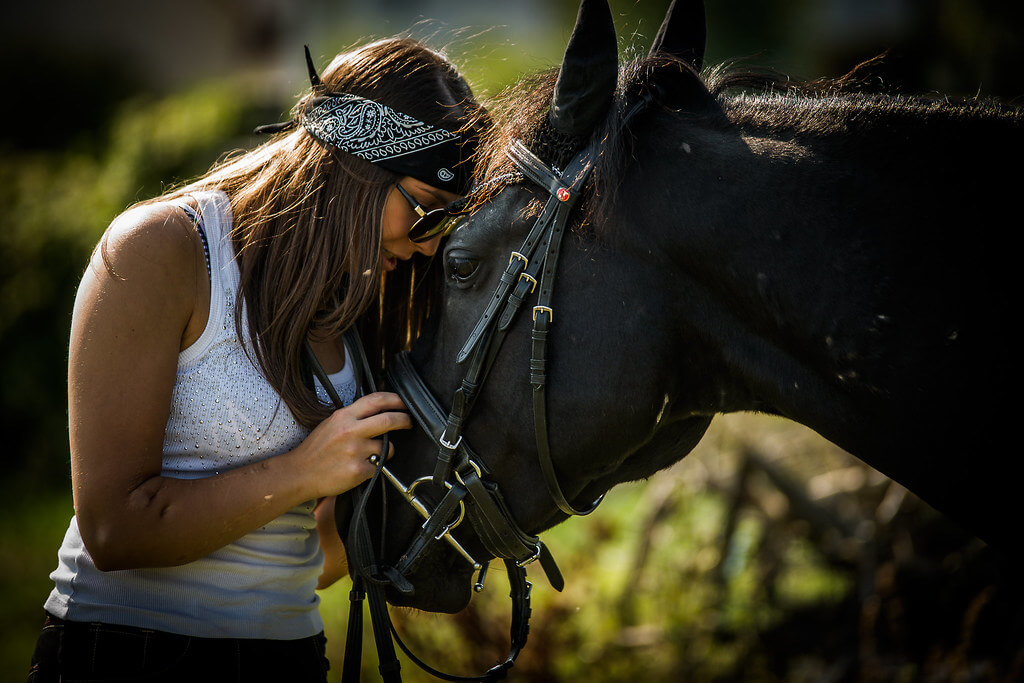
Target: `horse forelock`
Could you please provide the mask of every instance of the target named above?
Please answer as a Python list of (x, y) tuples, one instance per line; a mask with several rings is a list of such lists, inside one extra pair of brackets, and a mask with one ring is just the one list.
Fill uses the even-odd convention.
[[(567, 135), (556, 130), (547, 119), (559, 70), (552, 68), (523, 78), (497, 95), (487, 108), (492, 123), (483, 137), (475, 159), (475, 178), (478, 189), (470, 198), (470, 205), (482, 205), (507, 185), (522, 180), (506, 152), (514, 141), (520, 140), (539, 158), (555, 169), (564, 169), (589, 141), (586, 137)], [(625, 62), (620, 66), (618, 87), (613, 102), (604, 121), (597, 127), (590, 137), (600, 140), (601, 148), (585, 192), (592, 200), (581, 202), (587, 212), (592, 207), (594, 194), (601, 197), (610, 193), (610, 184), (623, 160), (628, 134), (621, 125), (622, 114), (636, 97), (636, 93), (651, 84), (653, 74), (658, 66), (673, 65), (683, 69), (681, 59), (660, 55)], [(579, 225), (581, 218), (573, 222)]]

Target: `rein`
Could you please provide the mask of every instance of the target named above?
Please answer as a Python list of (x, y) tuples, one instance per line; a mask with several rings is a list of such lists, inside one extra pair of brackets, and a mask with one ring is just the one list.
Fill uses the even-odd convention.
[[(567, 515), (589, 515), (604, 497), (578, 509), (566, 497), (559, 483), (549, 445), (546, 403), (547, 335), (554, 318), (552, 299), (559, 252), (569, 217), (583, 190), (597, 154), (597, 143), (590, 143), (561, 173), (542, 162), (518, 140), (506, 152), (522, 174), (547, 192), (548, 198), (520, 248), (513, 252), (495, 290), (456, 359), (467, 371), (446, 413), (413, 367), (406, 351), (397, 355), (387, 371), (387, 380), (404, 401), (418, 426), (440, 446), (433, 472), (406, 485), (386, 467), (383, 455), (376, 461), (377, 470), (359, 492), (346, 540), (353, 580), (342, 682), (355, 683), (359, 678), (362, 643), (362, 602), (368, 600), (382, 678), (387, 683), (400, 682), (400, 665), (394, 651), (394, 642), (425, 672), (447, 681), (492, 681), (504, 678), (526, 643), (529, 628), (531, 583), (526, 579), (526, 566), (538, 560), (553, 588), (561, 592), (565, 582), (550, 552), (537, 535), (528, 534), (518, 525), (485, 464), (463, 439), (463, 428), (501, 346), (527, 295), (538, 294), (532, 313), (530, 376), (538, 457), (547, 490), (559, 509)], [(386, 586), (410, 595), (414, 589), (407, 577), (414, 571), (427, 548), (443, 539), (479, 572), (474, 591), (482, 590), (489, 560), (478, 561), (450, 533), (466, 519), (490, 556), (504, 560), (513, 604), (509, 652), (505, 660), (479, 676), (457, 676), (434, 669), (417, 658), (402, 641), (391, 622), (384, 593)], [(381, 480), (388, 482), (426, 520), (394, 567), (380, 564), (384, 549), (374, 550), (365, 511), (372, 492)], [(367, 358), (354, 327), (345, 332), (345, 342), (356, 361), (356, 377), (361, 393), (376, 391)], [(339, 409), (343, 405), (307, 344), (307, 361)], [(445, 493), (433, 509), (417, 495), (418, 487), (428, 483)], [(651, 101), (646, 95), (627, 112), (623, 124)], [(382, 454), (389, 450), (388, 436), (382, 435)], [(386, 486), (381, 485), (382, 503), (386, 511)], [(386, 535), (386, 516), (382, 524), (381, 545)]]
[[(526, 580), (525, 562), (505, 561), (513, 604), (510, 632), (510, 651), (505, 660), (480, 676), (459, 676), (445, 673), (430, 666), (417, 657), (401, 639), (390, 620), (384, 590), (388, 584), (403, 592), (411, 592), (412, 587), (397, 568), (379, 565), (376, 560), (366, 516), (366, 506), (373, 490), (382, 476), (400, 491), (419, 513), (427, 519), (400, 565), (410, 572), (413, 563), (410, 559), (427, 547), (423, 540), (446, 538), (480, 573), (475, 590), (482, 590), (488, 564), (479, 564), (450, 536), (449, 531), (461, 521), (464, 514), (462, 499), (468, 494), (464, 486), (451, 486), (448, 494), (431, 514), (413, 492), (418, 484), (431, 478), (423, 476), (407, 488), (385, 466), (382, 458), (377, 458), (377, 471), (359, 493), (346, 542), (346, 549), (351, 561), (353, 586), (349, 596), (350, 604), (342, 678), (345, 683), (360, 681), (364, 600), (368, 603), (382, 680), (386, 683), (401, 683), (400, 666), (393, 646), (395, 642), (416, 665), (435, 677), (454, 682), (490, 681), (503, 679), (526, 643), (529, 628), (531, 583)], [(344, 333), (345, 343), (356, 362), (354, 368), (358, 387), (363, 394), (377, 390), (357, 332), (351, 328)], [(340, 408), (344, 404), (307, 343), (304, 349), (306, 362), (327, 391), (333, 404)], [(456, 505), (463, 508), (455, 522), (446, 522)], [(389, 449), (388, 435), (382, 436), (382, 454)]]

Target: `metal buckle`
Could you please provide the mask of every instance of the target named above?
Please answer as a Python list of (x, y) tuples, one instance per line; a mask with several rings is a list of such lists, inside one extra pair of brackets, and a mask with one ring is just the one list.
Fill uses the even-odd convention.
[(462, 439), (461, 433), (458, 438), (453, 445), (445, 439), (445, 433), (442, 433), (439, 439), (439, 444), (443, 447), (450, 450), (456, 450), (461, 443)]
[(535, 547), (534, 554), (531, 556), (523, 560), (517, 560), (516, 565), (521, 568), (532, 563), (538, 559), (542, 551), (542, 543), (538, 541)]
[[(470, 459), (468, 462), (469, 466), (474, 470), (478, 478), (482, 478), (482, 472), (479, 466), (474, 461)], [(466, 487), (466, 482), (463, 480), (459, 471), (455, 469), (454, 474), (459, 483)]]
[(530, 282), (530, 288), (529, 293), (533, 293), (538, 283), (536, 279), (526, 272), (522, 272), (519, 276), (520, 280), (525, 279)]
[(533, 307), (533, 312), (532, 317), (535, 322), (537, 318), (538, 312), (547, 312), (549, 317), (549, 322), (553, 322), (553, 311), (550, 307), (538, 305)]
[(509, 265), (517, 258), (521, 260), (523, 265), (524, 270), (528, 265), (530, 261), (522, 254), (516, 251), (510, 253)]
[[(434, 537), (434, 540), (441, 540), (445, 538), (450, 538), (449, 534), (451, 530), (460, 525), (465, 516), (465, 508), (464, 504), (461, 500), (459, 503), (460, 509), (457, 519), (444, 526), (442, 530)], [(429, 522), (425, 521), (423, 526), (426, 526)]]

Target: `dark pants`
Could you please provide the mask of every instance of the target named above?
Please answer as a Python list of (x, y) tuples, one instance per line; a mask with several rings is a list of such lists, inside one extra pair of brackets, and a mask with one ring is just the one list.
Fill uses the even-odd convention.
[(48, 615), (31, 662), (29, 683), (104, 681), (188, 682), (213, 681), (230, 683), (325, 682), (329, 665), (325, 655), (326, 640), (323, 634), (298, 640), (214, 639), (187, 636), (123, 626), (67, 621)]

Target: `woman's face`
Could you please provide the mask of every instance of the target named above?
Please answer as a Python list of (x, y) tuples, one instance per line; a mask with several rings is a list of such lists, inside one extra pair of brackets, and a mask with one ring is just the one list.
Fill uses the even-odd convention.
[[(383, 214), (381, 264), (385, 271), (395, 270), (399, 259), (408, 260), (417, 252), (430, 256), (435, 253), (441, 240), (441, 235), (423, 242), (415, 243), (408, 238), (409, 230), (419, 218), (410, 203), (397, 187), (393, 187), (390, 192), (386, 201)], [(443, 207), (460, 197), (456, 194), (431, 186), (407, 175), (398, 182), (426, 211)]]

